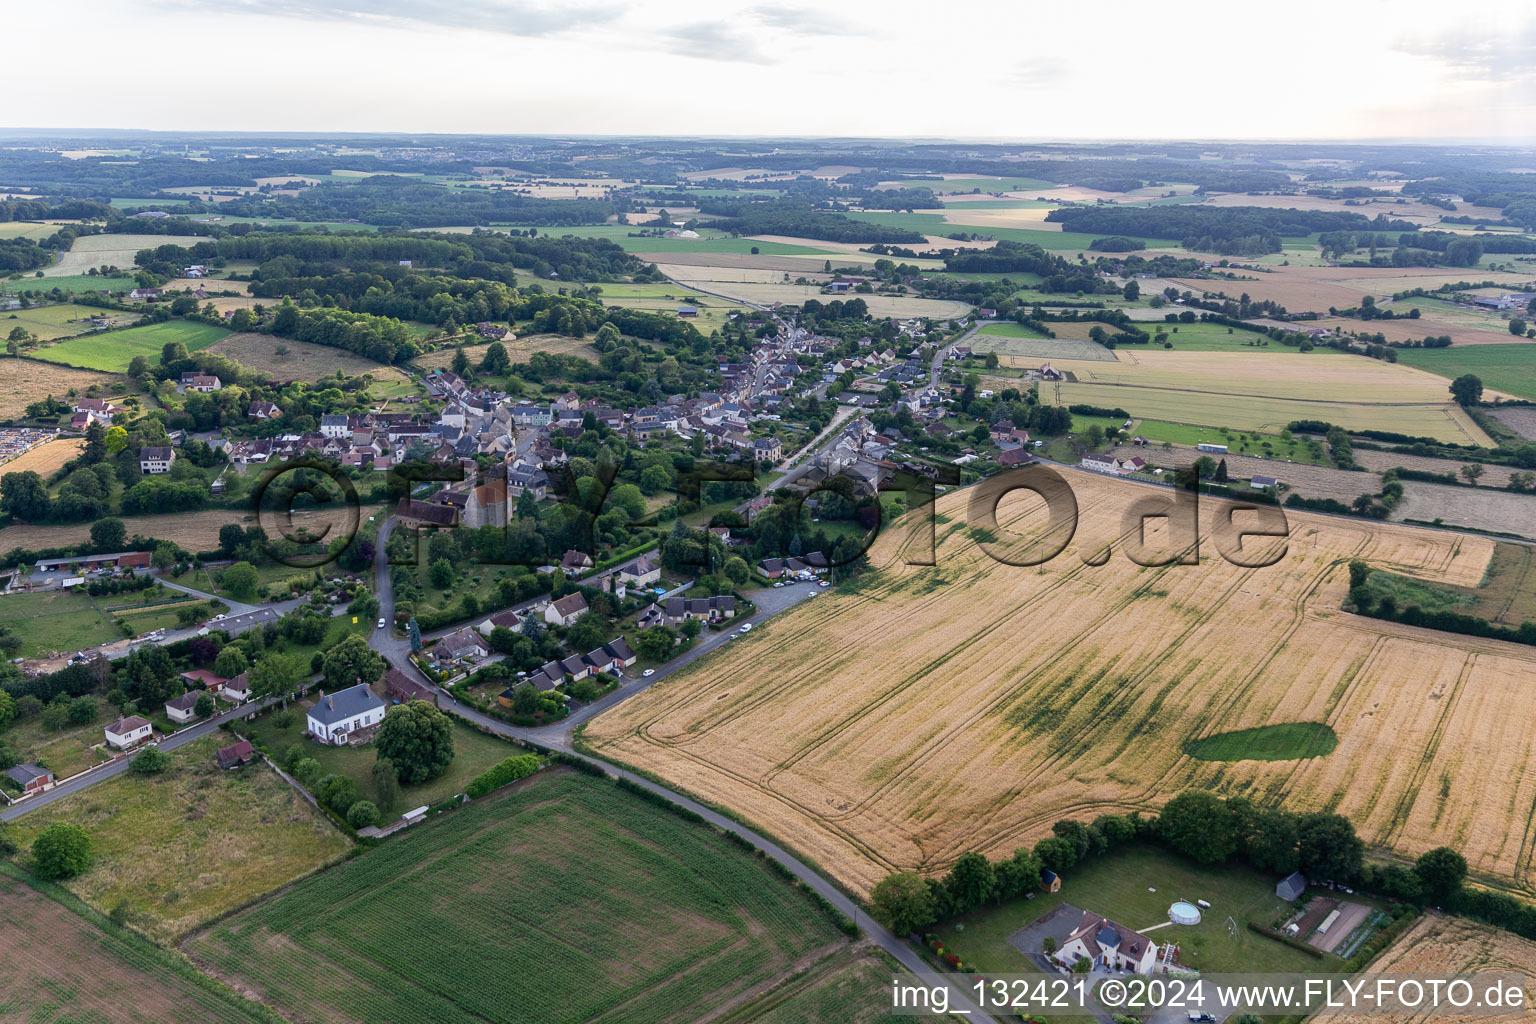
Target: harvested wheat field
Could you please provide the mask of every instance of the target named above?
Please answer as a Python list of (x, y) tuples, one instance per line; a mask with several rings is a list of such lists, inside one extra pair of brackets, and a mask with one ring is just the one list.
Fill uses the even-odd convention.
[[(258, 525), (255, 514), (243, 509), (208, 509), (199, 511), (123, 518), (130, 540), (136, 535), (173, 542), (190, 551), (209, 550), (217, 546), (219, 528), (227, 524)], [(88, 539), (90, 523), (57, 525), (13, 525), (0, 530), (0, 554), (20, 548), (34, 549), (76, 544)], [(304, 525), (317, 531), (327, 525), (335, 529), (343, 528), (350, 522), (350, 513), (342, 506), (330, 511), (296, 512), (293, 517), (295, 526)], [(273, 539), (280, 535), (275, 515), (265, 513), (259, 522)], [(364, 504), (358, 514), (363, 520), (383, 508)]]
[[(1037, 569), (1005, 566), (979, 551), (994, 535), (968, 524), (966, 489), (941, 499), (935, 568), (904, 565), (919, 549), (910, 516), (880, 538), (870, 555), (877, 569), (844, 589), (798, 607), (590, 722), (584, 737), (602, 755), (655, 772), (670, 782), (750, 818), (861, 893), (894, 868), (941, 874), (968, 849), (1000, 857), (1043, 836), (1057, 819), (1155, 808), (1187, 786), (1205, 787), (1303, 810), (1332, 807), (1352, 817), (1364, 838), (1410, 857), (1444, 843), (1464, 850), (1474, 871), (1528, 885), (1536, 795), (1536, 709), (1525, 696), (1536, 683), (1536, 649), (1407, 627), (1342, 613), (1348, 558), (1458, 586), (1480, 584), (1495, 545), (1485, 538), (1293, 513), (1285, 555), (1268, 568), (1240, 568), (1219, 557), (1208, 527), (1227, 504), (1206, 500), (1201, 564), (1142, 568), (1127, 559), (1121, 521), (1129, 502), (1170, 493), (1069, 470), (1082, 522), (1067, 550)], [(1266, 724), (1325, 722), (1340, 736), (1336, 751), (1308, 761), (1202, 762), (1184, 755), (1185, 744), (1210, 735)], [(1038, 499), (1004, 498), (996, 533), (1036, 537), (1043, 524)], [(1083, 562), (1113, 541), (1106, 564)], [(1250, 538), (1245, 551), (1273, 542)]]
[[(1245, 292), (1254, 298), (1274, 300), (1293, 314), (1308, 311), (1324, 314), (1331, 308), (1350, 308), (1358, 306), (1362, 297), (1369, 294), (1381, 299), (1415, 288), (1431, 289), (1465, 280), (1471, 275), (1509, 290), (1518, 290), (1528, 276), (1483, 270), (1439, 274), (1428, 268), (1355, 268), (1293, 265), (1272, 267), (1270, 273), (1244, 274), (1244, 280), (1234, 281), (1187, 279), (1173, 280), (1174, 285), (1197, 295), (1222, 291), (1234, 297)], [(1425, 330), (1426, 334), (1445, 333), (1437, 330)]]
[[(600, 354), (588, 339), (577, 339), (555, 334), (536, 334), (502, 341), (512, 362), (526, 362), (531, 353), (540, 352), (555, 355), (574, 355), (596, 363)], [(451, 345), (418, 356), (413, 364), (428, 370), (449, 368), (457, 349)], [(491, 342), (485, 342), (462, 346), (472, 364), (479, 364)]]
[(106, 265), (127, 269), (136, 266), (134, 256), (139, 251), (164, 245), (192, 246), (205, 239), (198, 236), (115, 234), (83, 235), (75, 239), (70, 250), (62, 255), (60, 261), (42, 271), (45, 277), (86, 274), (90, 268)]
[(30, 471), (37, 472), (45, 480), (81, 451), (85, 442), (77, 438), (48, 441), (38, 445), (9, 461), (0, 462), (0, 473), (8, 473)]
[[(399, 369), (332, 347), (274, 337), (264, 334), (247, 332), (232, 334), (209, 347), (208, 351), (234, 360), (242, 366), (276, 380), (300, 380), (312, 382), (340, 371), (350, 375), (372, 374), (377, 381), (407, 379)], [(276, 351), (284, 348), (283, 355)]]
[[(1498, 928), (1461, 918), (1427, 914), (1401, 935), (1372, 962), (1367, 974), (1450, 975), (1460, 973), (1512, 973), (1530, 976), (1536, 973), (1536, 944)], [(1329, 1016), (1327, 1020), (1340, 1024), (1409, 1024), (1430, 1019), (1447, 1024), (1471, 1024), (1476, 1021), (1511, 1020), (1517, 1017), (1530, 1018), (1536, 1013), (1529, 1006), (1517, 1012), (1493, 1017), (1482, 1015), (1379, 1014)]]
[(5, 387), (0, 388), (0, 420), (23, 416), (26, 406), (50, 395), (62, 399), (72, 390), (82, 393), (93, 387), (102, 387), (121, 382), (124, 378), (113, 374), (64, 366), (31, 359), (9, 360), (5, 366)]
[(1536, 539), (1536, 496), (1486, 487), (1472, 488), (1405, 480), (1403, 501), (1392, 512), (1393, 520), (1443, 524)]

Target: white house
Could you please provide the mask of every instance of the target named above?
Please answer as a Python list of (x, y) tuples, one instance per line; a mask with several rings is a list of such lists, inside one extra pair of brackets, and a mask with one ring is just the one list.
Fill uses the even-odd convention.
[(222, 689), (223, 696), (238, 702), (244, 702), (250, 698), (250, 686), (247, 672), (242, 672), (233, 678), (226, 681)]
[(584, 596), (579, 593), (574, 593), (550, 603), (545, 612), (545, 620), (547, 624), (567, 627), (573, 624), (579, 616), (588, 610), (588, 606)]
[(1141, 934), (1088, 911), (1084, 911), (1080, 922), (1061, 945), (1056, 958), (1070, 965), (1080, 958), (1090, 959), (1094, 967), (1148, 974), (1152, 972), (1157, 962), (1157, 943)]
[(1092, 471), (1113, 475), (1119, 473), (1119, 465), (1112, 456), (1089, 453), (1083, 456), (1080, 461), (1080, 468)]
[(308, 731), (320, 742), (337, 745), (346, 744), (353, 733), (374, 727), (382, 722), (386, 708), (385, 702), (376, 695), (367, 684), (360, 683), (353, 686), (319, 698), (307, 714)]
[(327, 438), (341, 439), (350, 437), (351, 432), (348, 417), (342, 414), (324, 414), (321, 418), (320, 433)]
[(167, 718), (178, 724), (184, 724), (196, 717), (195, 704), (198, 697), (204, 691), (190, 691), (164, 704)]
[(119, 750), (126, 750), (150, 738), (152, 734), (152, 727), (150, 722), (139, 716), (132, 716), (125, 718), (120, 718), (103, 729), (107, 745)]
[(159, 446), (153, 447), (147, 446), (140, 449), (139, 458), (142, 473), (147, 475), (152, 474), (160, 474), (169, 472), (176, 456), (172, 447)]

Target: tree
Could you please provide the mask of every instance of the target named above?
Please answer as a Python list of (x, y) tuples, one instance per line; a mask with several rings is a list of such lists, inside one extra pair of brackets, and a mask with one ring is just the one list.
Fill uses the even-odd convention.
[(1319, 812), (1303, 816), (1298, 823), (1299, 834), (1298, 843), (1300, 870), (1309, 877), (1320, 880), (1352, 881), (1358, 874), (1363, 860), (1363, 845), (1349, 820), (1338, 815)]
[(285, 653), (268, 652), (249, 671), (248, 679), (253, 697), (275, 696), (290, 693), (296, 690), (304, 678), (303, 668), (297, 658)]
[(83, 695), (71, 701), (68, 706), (67, 717), (70, 724), (86, 724), (95, 720), (99, 711), (99, 706), (95, 697), (88, 695)]
[(115, 456), (122, 452), (127, 446), (128, 437), (126, 429), (120, 426), (112, 426), (107, 430), (104, 438), (107, 454), (111, 456)]
[(1467, 874), (1467, 862), (1461, 854), (1446, 847), (1440, 847), (1429, 851), (1419, 857), (1415, 864), (1414, 871), (1422, 885), (1423, 896), (1433, 905), (1444, 906), (1451, 904), (1459, 892)]
[(10, 693), (0, 690), (0, 732), (8, 727), (18, 714), (17, 703)]
[(393, 762), (401, 783), (418, 784), (440, 775), (454, 759), (454, 747), (451, 722), (447, 715), (428, 702), (414, 699), (406, 704), (394, 706), (388, 710), (375, 738), (375, 745), (379, 755)]
[(400, 789), (398, 772), (390, 758), (379, 756), (376, 760), (371, 772), (378, 798), (377, 805), (384, 810), (392, 810), (397, 806), (400, 798)]
[(1208, 456), (1200, 456), (1194, 461), (1193, 468), (1196, 474), (1199, 479), (1209, 479), (1213, 477), (1216, 469), (1216, 462)]
[(366, 800), (359, 800), (351, 805), (347, 812), (347, 822), (354, 829), (360, 829), (376, 825), (381, 816), (379, 808), (373, 803)]
[(62, 693), (57, 696), (43, 708), (41, 715), (42, 724), (47, 728), (54, 730), (63, 730), (69, 723), (70, 702), (68, 697)]
[(1480, 403), (1483, 391), (1483, 383), (1478, 376), (1471, 374), (1464, 374), (1454, 379), (1448, 389), (1457, 403), (1464, 407), (1468, 407)]
[(414, 616), (409, 619), (407, 630), (409, 646), (412, 653), (419, 653), (423, 647), (423, 643), (419, 626)]
[(1481, 464), (1473, 463), (1462, 466), (1460, 472), (1463, 477), (1471, 484), (1475, 486), (1479, 478), (1484, 475), (1485, 469)]
[(896, 872), (884, 878), (871, 890), (870, 899), (871, 914), (883, 925), (900, 937), (932, 925), (936, 919), (934, 903), (927, 882), (915, 872)]
[(245, 530), (237, 523), (227, 523), (220, 527), (218, 534), (218, 543), (220, 551), (226, 556), (232, 557), (240, 546), (245, 542)]
[(954, 867), (944, 880), (944, 887), (949, 894), (954, 914), (963, 914), (980, 907), (992, 899), (996, 886), (996, 876), (994, 866), (981, 853), (967, 852), (959, 857)]
[(253, 594), (259, 581), (259, 575), (254, 566), (248, 561), (238, 561), (227, 567), (221, 577), (221, 584), (237, 596), (246, 597)]
[(33, 522), (46, 519), (50, 509), (50, 501), (47, 488), (40, 475), (36, 471), (9, 472), (0, 477), (0, 513), (8, 514), (13, 518)]
[(211, 693), (205, 691), (199, 694), (194, 703), (194, 713), (200, 717), (205, 718), (211, 716), (216, 710), (217, 705), (215, 699)]
[(1511, 335), (1518, 337), (1524, 336), (1528, 325), (1524, 319), (1516, 317), (1511, 319), (1508, 325), (1508, 330)]
[(1077, 863), (1077, 848), (1074, 842), (1061, 836), (1051, 835), (1043, 838), (1037, 842), (1033, 850), (1043, 869), (1048, 869), (1060, 875)]
[(702, 624), (698, 619), (690, 617), (683, 621), (680, 628), (683, 636), (690, 640), (695, 638), (702, 632)]
[(676, 633), (667, 626), (658, 626), (640, 632), (635, 638), (635, 650), (643, 657), (652, 661), (661, 661), (667, 658), (674, 645)]
[(293, 766), (292, 775), (303, 785), (313, 788), (320, 776), (321, 766), (315, 758), (302, 758)]
[(90, 528), (90, 536), (92, 545), (100, 551), (111, 551), (122, 547), (126, 538), (126, 527), (122, 520), (111, 517), (95, 521)]
[(1200, 863), (1219, 863), (1237, 850), (1236, 829), (1232, 814), (1219, 798), (1208, 792), (1192, 790), (1180, 794), (1165, 805), (1159, 819), (1159, 830), (1166, 841), (1176, 849)]
[(470, 362), (465, 348), (461, 345), (456, 348), (451, 361), (451, 369), (453, 373), (461, 377), (468, 374), (470, 367)]
[(510, 368), (511, 362), (505, 345), (499, 341), (494, 341), (488, 347), (482, 360), (481, 367), (482, 371), (494, 375), (502, 375)]
[(146, 774), (153, 774), (162, 771), (169, 766), (173, 759), (171, 755), (161, 750), (156, 745), (152, 744), (143, 748), (130, 762), (130, 768), (137, 773)]
[(168, 342), (162, 348), (160, 359), (161, 365), (167, 367), (177, 362), (184, 361), (190, 357), (184, 342)]
[(446, 558), (438, 558), (431, 563), (429, 569), (429, 580), (434, 587), (445, 590), (452, 585), (454, 574), (453, 564)]
[(213, 670), (215, 674), (226, 679), (231, 679), (246, 671), (249, 666), (245, 655), (239, 647), (229, 646), (221, 650), (213, 664)]
[(89, 835), (78, 826), (62, 822), (57, 822), (50, 825), (39, 834), (32, 846), (33, 870), (39, 877), (51, 880), (61, 880), (76, 876), (88, 869), (91, 861), (91, 841)]
[(321, 669), (327, 685), (334, 687), (346, 687), (361, 682), (372, 684), (384, 675), (385, 665), (383, 658), (369, 647), (367, 640), (359, 634), (350, 634), (324, 654)]

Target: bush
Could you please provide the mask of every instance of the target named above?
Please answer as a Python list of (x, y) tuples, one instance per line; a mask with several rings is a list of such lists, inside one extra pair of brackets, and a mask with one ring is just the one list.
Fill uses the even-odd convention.
[(346, 818), (348, 823), (354, 830), (376, 825), (380, 818), (380, 811), (372, 802), (365, 800), (359, 800), (346, 811)]
[(171, 764), (172, 756), (161, 750), (155, 745), (151, 744), (143, 748), (130, 762), (130, 768), (137, 773), (150, 774), (161, 772)]
[(91, 841), (87, 833), (79, 826), (58, 822), (49, 826), (37, 837), (32, 846), (33, 870), (40, 877), (51, 880), (63, 880), (80, 874), (89, 868), (91, 858)]

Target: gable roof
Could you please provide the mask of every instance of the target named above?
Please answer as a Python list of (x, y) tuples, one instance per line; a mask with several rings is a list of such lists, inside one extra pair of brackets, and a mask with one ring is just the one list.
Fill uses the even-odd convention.
[(308, 712), (308, 717), (326, 726), (355, 717), (369, 711), (384, 707), (384, 702), (372, 690), (368, 684), (359, 683), (329, 695), (322, 696)]
[(192, 711), (198, 698), (204, 691), (190, 691), (174, 699), (166, 702), (166, 708), (181, 711)]
[(552, 605), (558, 615), (563, 618), (579, 614), (586, 611), (588, 607), (586, 600), (582, 594), (574, 593), (555, 601)]
[(1120, 925), (1090, 911), (1085, 910), (1078, 926), (1068, 935), (1066, 942), (1081, 939), (1091, 956), (1096, 956), (1102, 948), (1117, 949), (1125, 956), (1138, 960), (1155, 944), (1140, 933)]
[(6, 771), (5, 775), (9, 777), (24, 787), (29, 783), (39, 778), (44, 779), (51, 777), (53, 773), (37, 764), (28, 762), (15, 765)]
[(151, 725), (150, 721), (138, 716), (130, 716), (126, 718), (120, 718), (104, 728), (115, 735), (124, 735)]

